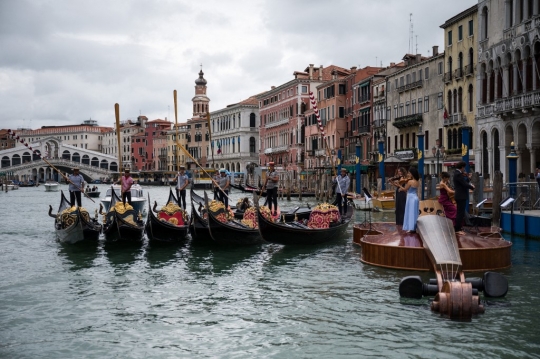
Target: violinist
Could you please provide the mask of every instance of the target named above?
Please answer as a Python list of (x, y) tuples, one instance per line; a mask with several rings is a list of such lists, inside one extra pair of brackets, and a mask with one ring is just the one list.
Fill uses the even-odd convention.
[(441, 177), (441, 181), (439, 185), (440, 194), (438, 200), (439, 203), (443, 206), (446, 217), (452, 220), (454, 227), (456, 222), (457, 209), (454, 200), (454, 196), (455, 192), (450, 186), (450, 174), (447, 172), (442, 172), (440, 176)]
[(397, 171), (395, 176), (389, 179), (390, 184), (396, 187), (395, 200), (395, 207), (396, 225), (403, 225), (404, 216), (405, 212), (406, 198), (406, 192), (399, 191), (400, 187), (404, 187), (407, 183), (409, 179), (407, 175), (407, 172), (404, 167), (399, 167)]

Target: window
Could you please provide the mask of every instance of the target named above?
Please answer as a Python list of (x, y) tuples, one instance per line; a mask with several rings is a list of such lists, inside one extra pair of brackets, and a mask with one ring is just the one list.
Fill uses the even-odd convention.
[(339, 84), (339, 89), (338, 87), (339, 94), (345, 94), (346, 92), (346, 88), (345, 84)]
[(442, 92), (438, 94), (437, 101), (437, 107), (439, 110), (443, 108), (443, 96)]
[(443, 65), (442, 61), (438, 63), (438, 74), (441, 75), (443, 74)]
[(387, 108), (387, 118), (385, 119), (390, 120), (391, 120), (391, 108), (389, 105)]
[(413, 100), (412, 103), (411, 112), (412, 114), (416, 114), (416, 100)]
[(451, 46), (452, 44), (452, 31), (450, 31), (452, 30), (448, 31), (448, 46)]
[(410, 104), (408, 100), (406, 103), (406, 108), (405, 115), (407, 115), (407, 116), (411, 114), (409, 111), (410, 107)]
[(421, 97), (419, 100), (418, 98), (418, 113), (422, 113), (423, 107), (422, 108), (423, 104)]
[(429, 132), (427, 129), (425, 132), (425, 139), (424, 144), (425, 150), (429, 150)]
[(426, 80), (429, 79), (429, 67), (426, 67), (425, 70), (425, 75), (424, 77)]
[(250, 151), (251, 153), (255, 153), (256, 152), (255, 149), (256, 146), (255, 139), (254, 137), (250, 137), (249, 141)]
[(473, 36), (473, 20), (470, 20), (468, 23), (468, 36)]
[(344, 118), (345, 116), (345, 108), (343, 107), (339, 107), (339, 118)]
[(424, 112), (429, 112), (429, 97), (425, 96), (427, 97), (424, 97)]
[(302, 92), (303, 94), (307, 93), (307, 86), (302, 86)]
[(462, 41), (463, 39), (463, 27), (461, 24), (458, 28), (458, 41)]

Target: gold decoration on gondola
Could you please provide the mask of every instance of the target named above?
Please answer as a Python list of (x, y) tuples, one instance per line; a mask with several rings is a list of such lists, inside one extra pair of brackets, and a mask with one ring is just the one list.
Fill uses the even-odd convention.
[(160, 211), (164, 212), (169, 215), (173, 215), (177, 212), (182, 210), (181, 207), (176, 204), (172, 202), (169, 202), (168, 204), (162, 207)]
[(123, 218), (124, 221), (134, 226), (138, 226), (140, 225), (136, 223), (134, 219), (134, 216), (131, 214)]
[(121, 202), (116, 202), (114, 206), (109, 210), (111, 211), (115, 211), (120, 214), (124, 214), (126, 211), (133, 210), (133, 207), (128, 203), (127, 202), (124, 207), (124, 204)]
[(63, 229), (67, 228), (73, 225), (77, 218), (77, 210), (78, 210), (84, 222), (90, 222), (90, 216), (88, 212), (84, 207), (79, 207), (73, 206), (66, 209), (57, 215), (57, 220), (61, 225)]

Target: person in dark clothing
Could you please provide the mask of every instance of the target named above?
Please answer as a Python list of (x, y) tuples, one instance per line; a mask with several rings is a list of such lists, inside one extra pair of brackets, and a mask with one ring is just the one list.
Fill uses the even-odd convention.
[(469, 183), (469, 179), (467, 174), (463, 172), (465, 166), (465, 162), (461, 161), (456, 164), (456, 169), (453, 175), (453, 179), (455, 194), (454, 198), (456, 202), (457, 212), (455, 226), (454, 228), (457, 235), (465, 234), (462, 230), (462, 225), (465, 215), (465, 210), (470, 189), (474, 190), (475, 186)]

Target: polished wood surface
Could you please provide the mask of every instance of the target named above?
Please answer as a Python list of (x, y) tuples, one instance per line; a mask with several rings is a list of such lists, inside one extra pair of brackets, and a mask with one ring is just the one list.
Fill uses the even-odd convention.
[[(427, 255), (420, 236), (416, 233), (408, 233), (393, 223), (378, 223), (365, 226), (356, 224), (353, 228), (353, 243), (362, 247), (361, 260), (365, 263), (383, 267), (411, 270), (433, 271), (433, 266)], [(466, 234), (457, 237), (458, 245), (464, 271), (479, 271), (506, 268), (511, 266), (511, 242), (504, 240), (498, 231), (493, 231), (489, 228), (479, 228), (478, 231), (467, 228)]]

